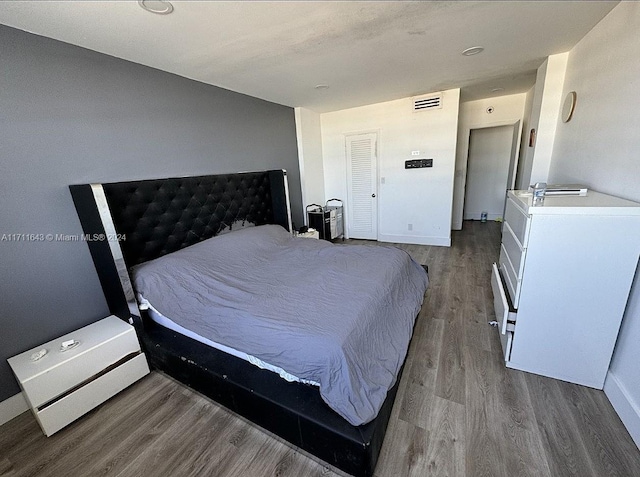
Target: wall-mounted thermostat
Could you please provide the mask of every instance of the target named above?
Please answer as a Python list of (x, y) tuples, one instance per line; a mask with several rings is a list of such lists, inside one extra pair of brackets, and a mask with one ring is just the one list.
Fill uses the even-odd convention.
[(417, 159), (413, 160), (409, 160), (405, 161), (405, 169), (423, 168), (432, 167), (433, 167), (433, 159)]

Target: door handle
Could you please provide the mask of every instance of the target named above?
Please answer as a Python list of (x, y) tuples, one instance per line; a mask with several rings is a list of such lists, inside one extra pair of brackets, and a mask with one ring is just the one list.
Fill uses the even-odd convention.
[(371, 197), (374, 198), (376, 197), (376, 195), (374, 192)]

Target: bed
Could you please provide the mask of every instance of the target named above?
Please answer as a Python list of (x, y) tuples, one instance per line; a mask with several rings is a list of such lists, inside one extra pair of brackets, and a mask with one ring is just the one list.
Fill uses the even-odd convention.
[[(392, 248), (369, 270), (357, 269), (373, 261), (365, 256), (375, 248), (343, 245), (290, 237), (291, 223), (285, 170), (101, 184), (74, 185), (70, 188), (85, 234), (99, 239), (87, 241), (111, 312), (135, 325), (152, 367), (161, 370), (312, 455), (354, 476), (372, 476), (393, 404), (415, 318), (428, 283), (424, 271), (401, 251)], [(348, 283), (358, 276), (365, 277), (355, 290), (340, 296), (341, 282), (334, 276), (322, 280), (313, 274), (323, 262), (333, 262)], [(373, 288), (370, 300), (358, 305), (351, 298)], [(391, 274), (395, 261), (406, 261), (400, 274)], [(209, 317), (213, 324), (198, 327), (200, 315)], [(219, 287), (214, 294), (195, 291)], [(286, 277), (286, 270), (291, 270), (289, 282), (274, 277)], [(388, 338), (390, 346), (375, 346)], [(248, 256), (264, 248), (264, 255)], [(303, 353), (305, 359), (296, 359), (296, 353)], [(231, 268), (240, 268), (239, 278)], [(246, 323), (244, 330), (235, 323)]]

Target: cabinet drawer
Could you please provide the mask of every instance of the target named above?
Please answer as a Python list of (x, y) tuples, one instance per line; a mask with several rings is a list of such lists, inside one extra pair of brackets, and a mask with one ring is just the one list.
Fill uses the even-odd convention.
[(499, 270), (500, 270), (508, 291), (509, 297), (514, 308), (517, 309), (518, 307), (521, 284), (521, 280), (519, 280), (516, 272), (513, 266), (503, 245), (502, 244), (499, 262)]
[(116, 368), (36, 412), (36, 416), (47, 436), (51, 435), (64, 427), (149, 373), (149, 369), (144, 354), (139, 354)]
[(498, 323), (501, 341), (505, 358), (506, 362), (510, 355), (514, 326), (516, 319), (516, 314), (511, 308), (503, 284), (497, 264), (493, 263), (492, 270), (491, 285), (494, 298), (494, 305), (496, 320)]
[(501, 344), (503, 352), (504, 360), (505, 362), (509, 362), (512, 348), (513, 336), (513, 331), (507, 331), (504, 335), (500, 335)]
[(516, 275), (518, 280), (522, 279), (522, 273), (524, 265), (524, 259), (526, 251), (521, 245), (512, 231), (508, 223), (506, 223), (503, 230), (502, 240), (502, 244)]
[(508, 224), (522, 248), (526, 247), (529, 220), (529, 216), (526, 214), (509, 198), (507, 202), (505, 213), (505, 225)]
[(509, 325), (515, 323), (516, 317), (516, 312), (512, 308), (503, 285), (500, 272), (496, 263), (494, 263), (492, 267), (492, 274), (491, 283), (494, 300), (494, 308), (499, 328), (501, 334), (506, 334), (507, 330), (512, 329)]

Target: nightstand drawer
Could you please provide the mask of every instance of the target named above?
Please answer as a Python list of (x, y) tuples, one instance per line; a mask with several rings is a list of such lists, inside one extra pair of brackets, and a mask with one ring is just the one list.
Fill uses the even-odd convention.
[[(37, 408), (63, 394), (73, 387), (91, 378), (109, 366), (132, 354), (140, 353), (140, 347), (133, 327), (115, 316), (111, 316), (9, 359), (9, 363), (12, 367), (24, 391), (28, 402), (33, 408)], [(71, 340), (79, 341), (78, 346), (61, 352), (61, 343)], [(46, 349), (47, 353), (37, 361), (31, 361), (31, 355), (41, 349)]]
[(114, 369), (70, 393), (42, 408), (43, 409), (33, 410), (45, 434), (49, 436), (61, 429), (132, 384), (150, 372), (144, 354), (139, 354)]

